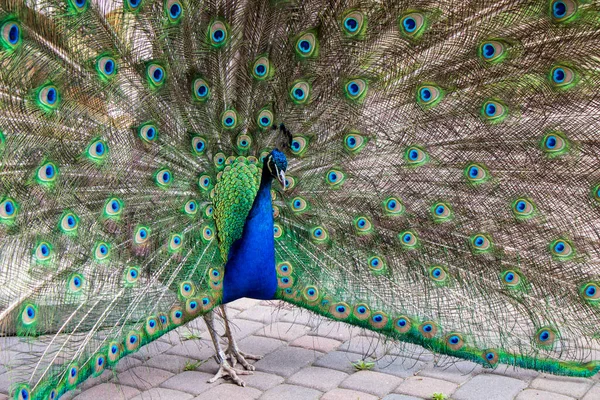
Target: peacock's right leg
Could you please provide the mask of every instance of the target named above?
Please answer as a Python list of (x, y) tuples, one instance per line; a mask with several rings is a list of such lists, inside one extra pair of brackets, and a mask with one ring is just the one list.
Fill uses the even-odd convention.
[(233, 367), (239, 362), (246, 370), (253, 371), (256, 369), (252, 364), (248, 363), (247, 359), (252, 360), (258, 360), (262, 359), (262, 356), (254, 355), (243, 352), (239, 349), (231, 331), (228, 319), (227, 317), (225, 305), (221, 305), (222, 316), (225, 324), (225, 334), (228, 339), (228, 347), (225, 353), (230, 360)]
[(242, 370), (235, 370), (228, 362), (219, 342), (219, 336), (214, 326), (214, 312), (210, 311), (204, 318), (216, 351), (215, 358), (217, 362), (220, 366), (218, 371), (213, 378), (212, 378), (207, 382), (212, 383), (221, 378), (229, 377), (237, 384), (241, 386), (245, 386), (245, 382), (238, 377), (238, 375), (249, 375), (253, 372)]

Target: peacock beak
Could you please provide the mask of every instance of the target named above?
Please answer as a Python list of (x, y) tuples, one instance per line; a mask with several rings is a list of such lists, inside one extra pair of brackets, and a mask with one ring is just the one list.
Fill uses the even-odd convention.
[(285, 172), (282, 170), (280, 170), (278, 176), (278, 180), (282, 186), (282, 187), (285, 191), (286, 187), (286, 183)]

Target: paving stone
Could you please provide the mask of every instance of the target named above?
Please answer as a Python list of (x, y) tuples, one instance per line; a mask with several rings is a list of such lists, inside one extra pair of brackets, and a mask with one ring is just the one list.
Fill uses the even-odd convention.
[(195, 361), (185, 357), (174, 355), (163, 354), (153, 357), (144, 363), (145, 367), (146, 366), (162, 369), (176, 374), (182, 372), (187, 364), (190, 362), (194, 362)]
[(378, 400), (378, 397), (362, 392), (351, 390), (346, 389), (336, 388), (324, 394), (321, 398), (321, 400)]
[(342, 381), (348, 377), (348, 374), (340, 371), (316, 367), (306, 367), (287, 379), (288, 383), (304, 386), (319, 390), (325, 392), (336, 388)]
[(419, 372), (419, 375), (451, 381), (460, 385), (472, 378), (472, 376), (476, 374), (482, 370), (482, 366), (469, 361), (452, 361), (447, 364), (439, 365), (427, 364), (423, 370)]
[(171, 347), (165, 354), (176, 355), (197, 360), (205, 360), (211, 357), (215, 354), (215, 349), (213, 346), (212, 341), (202, 340), (196, 340), (186, 340), (179, 344)]
[(258, 398), (262, 394), (259, 390), (249, 387), (241, 387), (232, 383), (226, 383), (214, 387), (194, 398), (194, 400), (253, 400)]
[(99, 376), (95, 377), (91, 377), (87, 379), (77, 387), (83, 391), (88, 389), (94, 386), (107, 382), (116, 376), (116, 371), (108, 369), (105, 369)]
[(188, 400), (193, 398), (193, 396), (187, 393), (182, 392), (177, 390), (166, 389), (162, 388), (153, 388), (149, 390), (144, 392), (143, 392), (131, 400)]
[(385, 373), (404, 378), (415, 375), (427, 365), (423, 362), (409, 358), (405, 358), (397, 356), (392, 356), (388, 355), (377, 360), (375, 363), (374, 371)]
[(358, 336), (361, 328), (354, 327), (350, 325), (335, 321), (328, 320), (326, 319), (308, 333), (311, 335), (325, 337), (330, 338), (344, 342), (350, 339), (351, 337)]
[(305, 335), (296, 339), (290, 343), (290, 346), (294, 346), (304, 348), (304, 349), (320, 351), (320, 352), (327, 353), (335, 349), (340, 346), (341, 342), (337, 340), (333, 339), (316, 336)]
[(519, 393), (515, 400), (573, 400), (573, 397), (565, 396), (561, 394), (553, 393), (541, 390), (533, 389), (527, 389)]
[[(109, 399), (113, 400), (124, 399), (130, 399), (140, 393), (138, 389), (128, 386), (111, 383), (105, 383), (98, 385), (91, 388), (74, 397), (77, 400), (88, 400)], [(64, 394), (60, 399), (66, 398)]]
[(286, 341), (287, 342), (291, 341), (305, 335), (311, 328), (305, 326), (286, 322), (276, 322), (272, 324), (264, 327), (264, 328), (257, 331), (256, 334), (259, 335), (273, 338)]
[(8, 395), (4, 394), (0, 394), (0, 400), (8, 400)]
[(256, 355), (263, 356), (272, 352), (281, 346), (285, 345), (285, 342), (276, 339), (260, 336), (255, 336), (253, 335), (238, 341), (238, 347), (245, 353)]
[(174, 376), (163, 382), (160, 386), (164, 388), (176, 390), (192, 394), (194, 396), (198, 395), (219, 384), (219, 381), (211, 384), (207, 382), (210, 379), (215, 375), (213, 374), (195, 371), (184, 371)]
[(227, 304), (227, 309), (231, 308), (241, 310), (245, 310), (249, 308), (259, 304), (261, 300), (257, 300), (248, 298), (241, 298), (237, 300)]
[(434, 393), (442, 393), (446, 395), (450, 395), (457, 389), (458, 385), (452, 382), (427, 377), (417, 376), (412, 376), (403, 381), (395, 390), (397, 393), (426, 398), (431, 398)]
[(582, 399), (583, 400), (595, 400), (600, 399), (600, 384), (597, 384), (591, 388)]
[(283, 322), (287, 322), (309, 326), (313, 328), (321, 324), (326, 319), (319, 315), (304, 309), (294, 307), (293, 309), (280, 316), (279, 320)]
[(341, 345), (339, 346), (338, 350), (362, 354), (368, 357), (372, 357), (376, 358), (384, 356), (389, 351), (386, 347), (387, 344), (377, 337), (355, 336), (346, 341)]
[(333, 351), (321, 357), (316, 361), (312, 364), (315, 366), (333, 369), (345, 372), (350, 374), (356, 372), (356, 370), (352, 363), (362, 359), (364, 357), (360, 354), (338, 351)]
[(122, 359), (118, 361), (117, 365), (112, 368), (118, 373), (123, 372), (131, 368), (142, 365), (143, 363), (142, 361), (131, 356), (127, 356)]
[(270, 306), (257, 305), (251, 308), (241, 312), (235, 318), (243, 319), (247, 319), (262, 323), (268, 325), (281, 320), (279, 319), (291, 311), (278, 309)]
[(283, 347), (267, 355), (261, 360), (258, 361), (254, 364), (257, 370), (265, 372), (274, 373), (281, 376), (288, 377), (307, 365), (313, 362), (321, 353), (294, 347)]
[(491, 374), (484, 374), (476, 376), (468, 382), (461, 386), (453, 395), (453, 399), (458, 400), (479, 400), (483, 399), (490, 400), (513, 400), (516, 395), (527, 386), (526, 382), (512, 378)]
[[(77, 389), (66, 392), (60, 398), (60, 400), (72, 400), (76, 398), (78, 396), (82, 394), (82, 390)], [(116, 396), (115, 399), (126, 399), (126, 397), (122, 393), (119, 398), (119, 395)], [(90, 396), (89, 400), (94, 400)]]
[(540, 376), (540, 372), (533, 370), (525, 369), (514, 366), (500, 364), (492, 370), (484, 369), (481, 373), (498, 374), (504, 376), (510, 377), (528, 382), (532, 381), (534, 379), (539, 376)]
[(281, 384), (284, 382), (284, 378), (274, 374), (270, 374), (258, 371), (254, 371), (253, 375), (246, 375), (242, 377), (244, 381), (248, 387), (253, 387), (259, 390), (264, 391)]
[(388, 353), (391, 355), (396, 355), (402, 357), (406, 357), (425, 362), (432, 362), (435, 358), (434, 354), (430, 351), (420, 346), (410, 343), (399, 342), (394, 346), (392, 346)]
[(316, 390), (299, 386), (285, 384), (274, 387), (263, 393), (259, 400), (279, 400), (283, 399), (288, 400), (317, 400), (321, 397), (322, 393)]
[(402, 379), (392, 375), (371, 371), (359, 371), (350, 376), (341, 383), (340, 387), (370, 393), (381, 397), (393, 391), (402, 381)]
[(399, 394), (392, 393), (394, 394), (390, 394), (384, 397), (382, 400), (421, 400), (423, 399), (411, 396)]
[(158, 385), (173, 376), (172, 373), (161, 369), (153, 368), (146, 366), (138, 366), (140, 367), (135, 367), (119, 374), (117, 376), (114, 380), (115, 383), (132, 386), (141, 390), (148, 390)]
[(160, 354), (166, 351), (172, 347), (169, 343), (162, 341), (156, 340), (144, 346), (138, 351), (131, 356), (144, 361), (154, 356)]
[(592, 386), (592, 381), (586, 379), (562, 377), (547, 375), (544, 374), (532, 381), (530, 387), (533, 389), (537, 389), (566, 395), (578, 398), (583, 396)]

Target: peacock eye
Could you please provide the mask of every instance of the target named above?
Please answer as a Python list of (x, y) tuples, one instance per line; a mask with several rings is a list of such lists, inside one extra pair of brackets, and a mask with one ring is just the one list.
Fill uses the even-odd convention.
[(12, 50), (16, 48), (20, 45), (21, 41), (21, 30), (19, 24), (15, 21), (8, 21), (3, 24), (1, 28), (2, 36), (2, 43), (7, 50)]
[(79, 223), (79, 219), (73, 212), (67, 212), (63, 214), (60, 220), (59, 227), (62, 232), (67, 234), (74, 233), (77, 229)]
[(57, 88), (53, 85), (47, 85), (41, 87), (38, 91), (38, 95), (37, 97), (39, 106), (48, 111), (55, 110), (60, 102), (60, 96)]
[(448, 275), (445, 269), (441, 266), (433, 266), (429, 268), (429, 277), (434, 281), (438, 283), (442, 283), (446, 281), (448, 277)]
[(357, 234), (362, 235), (370, 233), (373, 231), (373, 226), (370, 220), (370, 219), (365, 216), (359, 216), (354, 219), (353, 223), (355, 230)]
[(426, 24), (426, 18), (422, 13), (418, 12), (412, 12), (405, 15), (400, 18), (400, 25), (401, 31), (406, 37), (413, 38), (417, 38), (423, 34), (425, 30)]
[(134, 11), (137, 10), (140, 5), (142, 1), (143, 0), (125, 0), (127, 7), (130, 11)]
[(196, 201), (194, 200), (189, 200), (185, 203), (184, 208), (184, 212), (188, 215), (192, 216), (196, 214), (198, 209), (198, 205)]
[(423, 109), (428, 109), (436, 105), (443, 99), (444, 93), (442, 89), (438, 86), (431, 84), (422, 85), (417, 88), (417, 102)]
[(221, 21), (217, 20), (210, 25), (208, 34), (210, 43), (213, 47), (218, 48), (226, 44), (228, 40), (228, 29), (225, 23)]
[(198, 78), (193, 81), (192, 87), (194, 99), (201, 102), (208, 100), (210, 93), (210, 89), (207, 82), (203, 78)]
[(125, 270), (124, 275), (125, 285), (129, 287), (136, 283), (138, 281), (139, 277), (139, 269), (138, 267), (132, 266), (133, 267), (129, 267)]
[(513, 270), (505, 270), (501, 275), (501, 282), (505, 285), (510, 288), (513, 288), (519, 286), (521, 282), (521, 277), (519, 273), (517, 271)]
[(138, 128), (138, 135), (144, 142), (149, 143), (156, 141), (158, 137), (158, 130), (154, 124), (152, 123), (148, 123), (143, 125)]
[(198, 180), (198, 184), (199, 188), (203, 190), (207, 190), (210, 188), (211, 182), (211, 178), (207, 175), (201, 175)]
[(552, 329), (548, 327), (543, 327), (538, 330), (535, 336), (536, 341), (539, 346), (544, 347), (551, 347), (555, 343), (557, 336), (556, 332)]
[(18, 209), (17, 203), (13, 199), (9, 198), (4, 198), (0, 203), (0, 223), (9, 223), (13, 222), (16, 217)]
[(433, 204), (431, 208), (432, 215), (435, 222), (445, 222), (449, 220), (453, 217), (452, 209), (448, 203), (442, 202), (438, 202)]
[(414, 167), (421, 166), (428, 162), (429, 158), (428, 154), (423, 148), (416, 146), (412, 146), (407, 148), (405, 152), (405, 159), (410, 167)]
[(150, 234), (150, 229), (147, 227), (143, 226), (139, 226), (134, 233), (134, 243), (138, 245), (144, 244), (148, 241)]
[(296, 47), (295, 45), (296, 52), (301, 58), (305, 58), (314, 57), (318, 55), (318, 44), (316, 36), (313, 32), (307, 32), (300, 35), (296, 42)]
[(269, 60), (266, 56), (262, 56), (257, 58), (254, 63), (252, 69), (252, 74), (255, 79), (260, 80), (266, 80), (272, 76), (272, 69), (271, 64)]
[(368, 85), (366, 81), (358, 78), (350, 80), (345, 84), (344, 88), (344, 92), (347, 98), (354, 101), (359, 102), (363, 100), (367, 93)]
[(81, 12), (85, 10), (88, 4), (88, 1), (86, 0), (68, 0), (71, 5), (73, 10), (76, 12)]
[(368, 265), (372, 273), (379, 273), (383, 271), (384, 271), (386, 266), (384, 261), (381, 257), (377, 256), (373, 256), (368, 259)]
[(330, 187), (335, 188), (341, 187), (346, 178), (345, 174), (340, 170), (336, 169), (332, 169), (326, 172), (326, 180)]
[(419, 243), (418, 238), (415, 232), (411, 231), (405, 231), (398, 234), (398, 237), (403, 248), (407, 249), (408, 250), (413, 249), (417, 247)]
[(106, 202), (104, 208), (104, 213), (106, 217), (117, 217), (121, 215), (122, 213), (123, 204), (121, 200), (119, 198), (113, 197), (114, 198), (109, 198)]
[(274, 118), (273, 113), (270, 109), (264, 108), (259, 111), (256, 121), (260, 129), (264, 130), (270, 128), (272, 124), (272, 122)]
[(481, 111), (484, 120), (495, 123), (504, 120), (508, 114), (508, 110), (506, 106), (499, 102), (494, 100), (487, 100), (483, 105)]
[(232, 129), (236, 127), (238, 122), (237, 112), (234, 110), (226, 110), (222, 115), (221, 119), (223, 128), (228, 129)]
[(299, 136), (293, 138), (290, 146), (290, 150), (294, 155), (299, 156), (303, 156), (307, 149), (308, 149), (309, 139), (305, 137)]
[(311, 232), (312, 239), (316, 241), (317, 242), (323, 242), (327, 240), (328, 236), (327, 231), (321, 226), (317, 226), (312, 229)]
[(360, 11), (356, 10), (354, 11), (350, 11), (345, 13), (345, 15), (342, 19), (342, 25), (343, 31), (346, 36), (360, 39), (364, 35), (366, 28), (366, 19), (365, 15)]
[(102, 78), (107, 79), (111, 78), (115, 76), (117, 72), (117, 64), (114, 58), (107, 56), (102, 56), (97, 59), (96, 64), (96, 68), (98, 72)]
[(550, 243), (550, 249), (553, 257), (558, 260), (562, 261), (571, 259), (574, 255), (575, 251), (573, 246), (568, 240), (564, 239), (558, 239)]
[(169, 242), (169, 250), (173, 252), (173, 251), (177, 251), (182, 247), (183, 243), (183, 236), (180, 234), (173, 234), (170, 239)]
[(474, 163), (469, 163), (465, 169), (465, 175), (469, 183), (476, 184), (484, 183), (490, 178), (488, 173), (484, 166), (480, 164)]
[(170, 186), (172, 184), (173, 178), (171, 171), (167, 168), (164, 168), (160, 169), (155, 173), (154, 180), (157, 185), (162, 188), (166, 188)]
[(574, 19), (576, 16), (578, 8), (578, 3), (574, 0), (553, 0), (550, 4), (550, 10), (551, 16), (554, 21), (559, 23), (568, 22)]
[(250, 136), (245, 134), (240, 134), (242, 135), (239, 135), (236, 142), (237, 142), (238, 150), (241, 151), (245, 151), (249, 149), (252, 143), (252, 140)]
[(74, 293), (80, 292), (83, 288), (84, 280), (83, 276), (80, 274), (73, 274), (69, 280), (68, 285), (69, 290)]
[(344, 140), (344, 146), (347, 151), (352, 154), (356, 154), (366, 145), (366, 141), (363, 136), (356, 132), (352, 132), (345, 135)]
[(44, 262), (49, 261), (52, 256), (52, 246), (47, 242), (42, 242), (38, 243), (34, 250), (34, 256), (37, 262)]
[(203, 233), (203, 238), (205, 241), (209, 241), (213, 239), (214, 237), (214, 230), (209, 226), (205, 226), (202, 231)]
[(294, 212), (298, 212), (299, 213), (307, 210), (308, 206), (308, 205), (307, 201), (303, 198), (299, 196), (294, 198), (291, 201), (291, 207)]
[(36, 179), (39, 184), (47, 186), (54, 184), (57, 178), (59, 171), (55, 164), (51, 162), (45, 162), (37, 169)]
[(100, 162), (106, 159), (108, 152), (108, 147), (105, 141), (101, 139), (96, 139), (91, 142), (88, 146), (86, 152), (87, 157), (92, 161), (96, 162)]
[(289, 93), (292, 100), (295, 104), (306, 104), (310, 97), (310, 90), (311, 88), (309, 83), (305, 81), (301, 80), (295, 82), (292, 86)]
[(576, 75), (575, 71), (571, 68), (564, 65), (557, 65), (552, 68), (549, 75), (549, 79), (551, 84), (555, 87), (561, 89), (567, 89), (573, 86), (576, 82)]
[(476, 254), (487, 252), (492, 249), (492, 242), (490, 238), (486, 235), (482, 234), (477, 234), (472, 236), (471, 236), (470, 240), (472, 251)]
[(107, 259), (110, 255), (110, 247), (107, 243), (103, 242), (98, 242), (95, 247), (94, 254), (95, 259), (100, 261), (103, 260)]
[(512, 204), (512, 209), (513, 213), (517, 219), (528, 219), (534, 216), (535, 212), (535, 207), (534, 203), (530, 200), (526, 198), (517, 198)]
[(192, 139), (191, 143), (191, 147), (194, 154), (200, 156), (198, 155), (203, 155), (206, 149), (206, 139), (200, 136), (194, 136)]
[(165, 80), (165, 76), (166, 74), (164, 69), (161, 65), (154, 63), (149, 63), (146, 69), (148, 80), (152, 87), (158, 88), (164, 84)]
[(177, 0), (165, 0), (164, 6), (165, 12), (170, 22), (174, 23), (179, 21), (183, 13), (183, 8), (181, 3)]

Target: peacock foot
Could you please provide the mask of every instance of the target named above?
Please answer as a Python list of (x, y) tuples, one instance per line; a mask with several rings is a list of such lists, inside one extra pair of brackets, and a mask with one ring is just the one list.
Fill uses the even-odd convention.
[(254, 371), (255, 367), (247, 361), (247, 359), (252, 360), (259, 360), (263, 358), (262, 356), (254, 355), (242, 352), (243, 351), (239, 350), (235, 344), (230, 344), (225, 352), (227, 357), (231, 362), (232, 367), (235, 367), (238, 362), (248, 371)]
[(229, 378), (235, 383), (240, 386), (244, 386), (247, 384), (241, 379), (240, 379), (238, 375), (251, 375), (252, 373), (251, 371), (239, 370), (234, 369), (223, 357), (220, 363), (220, 367), (218, 371), (212, 379), (208, 380), (208, 383), (212, 383), (216, 382), (219, 378)]

